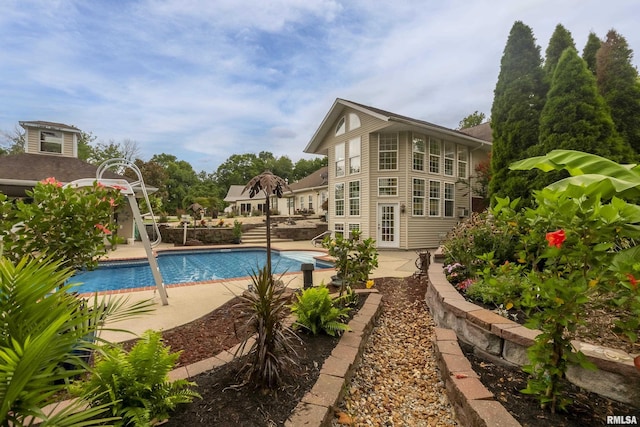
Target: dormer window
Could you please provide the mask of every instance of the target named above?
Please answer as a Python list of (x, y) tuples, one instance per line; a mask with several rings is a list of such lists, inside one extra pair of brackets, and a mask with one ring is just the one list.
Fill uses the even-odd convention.
[(41, 130), (40, 133), (40, 152), (55, 153), (61, 154), (63, 151), (63, 137), (62, 132), (47, 130)]

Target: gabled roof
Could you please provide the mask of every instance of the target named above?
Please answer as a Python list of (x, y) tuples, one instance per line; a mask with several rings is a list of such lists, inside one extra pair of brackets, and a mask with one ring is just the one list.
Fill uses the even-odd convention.
[(471, 142), (476, 142), (481, 145), (485, 144), (490, 141), (481, 139), (463, 132), (451, 129), (425, 121), (408, 117), (377, 108), (338, 98), (337, 98), (333, 105), (323, 120), (308, 144), (303, 151), (307, 153), (322, 154), (317, 151), (325, 136), (328, 132), (333, 131), (333, 125), (339, 117), (344, 114), (343, 110), (348, 107), (377, 118), (385, 122), (402, 124), (428, 131), (436, 132), (441, 134), (464, 139)]
[(243, 195), (244, 185), (230, 185), (229, 189), (227, 194), (223, 200), (226, 202), (235, 202), (238, 200), (244, 200), (249, 199), (248, 193)]
[(289, 185), (293, 193), (306, 190), (319, 188), (328, 186), (328, 168), (329, 167), (325, 166), (296, 182)]
[(75, 133), (82, 133), (77, 127), (60, 123), (44, 121), (20, 121), (19, 124), (24, 128), (31, 127), (35, 128), (48, 129), (68, 132)]
[[(0, 156), (0, 192), (10, 196), (21, 197), (25, 195), (24, 190), (33, 188), (36, 183), (51, 176), (63, 184), (79, 179), (96, 177), (97, 167), (77, 158), (61, 156), (22, 153), (17, 155)], [(106, 170), (102, 177), (112, 179), (122, 179), (125, 177)]]

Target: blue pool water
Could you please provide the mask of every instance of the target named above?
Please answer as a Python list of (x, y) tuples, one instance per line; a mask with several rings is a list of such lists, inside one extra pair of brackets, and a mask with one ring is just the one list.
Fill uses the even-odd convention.
[[(218, 249), (216, 250), (172, 251), (159, 253), (157, 259), (160, 270), (165, 284), (195, 282), (242, 277), (248, 276), (266, 264), (266, 249)], [(82, 284), (73, 288), (73, 291), (83, 293), (156, 286), (147, 259), (136, 261), (117, 261), (100, 263), (98, 270), (77, 272), (70, 281)], [(327, 255), (323, 252), (313, 251), (272, 251), (272, 267), (275, 274), (300, 271), (301, 263), (312, 263), (318, 268), (329, 268), (333, 265), (315, 260), (315, 256)]]

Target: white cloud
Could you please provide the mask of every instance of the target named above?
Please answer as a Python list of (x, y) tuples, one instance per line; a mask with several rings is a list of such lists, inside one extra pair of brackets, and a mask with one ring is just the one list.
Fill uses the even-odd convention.
[(557, 23), (562, 23), (572, 34), (581, 52), (590, 30), (602, 37), (613, 27), (627, 39), (631, 49), (640, 50), (640, 36), (635, 28), (640, 9), (633, 0), (618, 0), (615, 7), (605, 7), (598, 0), (452, 1), (438, 3), (414, 1), (387, 2), (324, 0), (285, 0), (269, 1), (141, 0), (121, 3), (99, 0), (88, 3), (82, 1), (10, 0), (0, 15), (0, 34), (5, 44), (0, 54), (4, 74), (0, 80), (0, 96), (11, 105), (10, 111), (0, 111), (0, 129), (11, 130), (19, 120), (49, 120), (74, 124), (105, 141), (129, 138), (137, 141), (145, 157), (165, 152), (191, 163), (195, 169), (212, 171), (233, 153), (268, 151), (298, 159), (337, 96), (450, 127), (477, 109), (489, 115), (503, 50), (512, 24), (519, 19), (532, 28), (542, 53)]

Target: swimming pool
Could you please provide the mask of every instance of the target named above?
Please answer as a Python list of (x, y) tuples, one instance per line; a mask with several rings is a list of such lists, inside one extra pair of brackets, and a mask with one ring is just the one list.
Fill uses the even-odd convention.
[[(157, 261), (165, 284), (189, 283), (250, 276), (253, 271), (266, 265), (266, 249), (231, 249), (164, 251), (158, 254)], [(147, 259), (121, 261), (101, 262), (96, 270), (77, 272), (70, 281), (82, 284), (72, 290), (81, 293), (98, 292), (156, 286)], [(301, 263), (312, 263), (317, 268), (331, 268), (333, 264), (316, 260), (315, 257), (326, 255), (326, 253), (317, 251), (272, 251), (272, 268), (275, 274), (300, 271)]]

